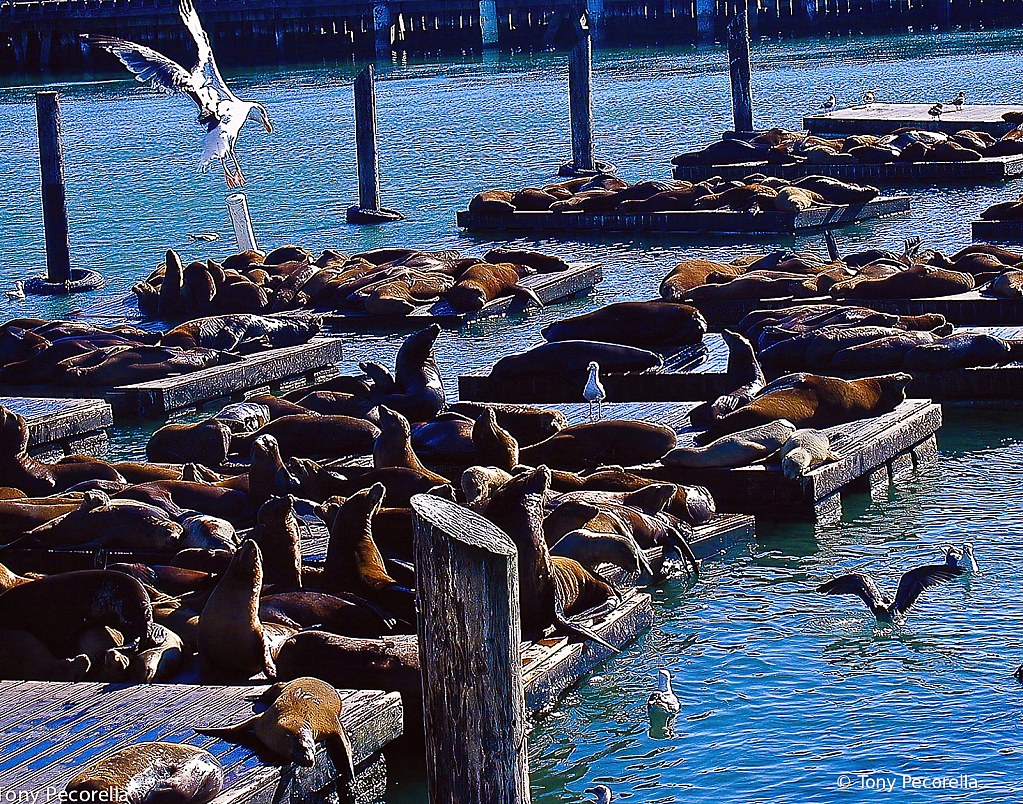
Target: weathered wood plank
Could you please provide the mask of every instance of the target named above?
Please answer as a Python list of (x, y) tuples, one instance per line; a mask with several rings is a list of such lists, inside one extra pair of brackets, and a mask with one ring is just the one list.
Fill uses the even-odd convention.
[(56, 459), (71, 454), (99, 454), (95, 450), (104, 450), (108, 440), (105, 429), (113, 425), (112, 407), (102, 400), (74, 399), (33, 398), (21, 396), (0, 397), (0, 405), (23, 416), (29, 428), (29, 453), (41, 459)]
[(815, 134), (851, 134), (855, 133), (885, 135), (898, 128), (907, 127), (944, 132), (952, 134), (964, 129), (984, 131), (996, 136), (1004, 135), (1013, 127), (1001, 117), (1006, 113), (1023, 111), (1023, 107), (1005, 104), (990, 104), (964, 105), (959, 112), (948, 108), (941, 118), (935, 120), (929, 113), (932, 103), (899, 104), (885, 103), (875, 103), (868, 106), (857, 106), (838, 109), (826, 114), (822, 113), (808, 115), (803, 118), (803, 128)]

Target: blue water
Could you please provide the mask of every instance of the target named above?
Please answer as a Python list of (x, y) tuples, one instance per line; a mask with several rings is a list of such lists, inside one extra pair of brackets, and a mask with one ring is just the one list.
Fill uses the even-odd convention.
[[(656, 591), (656, 626), (567, 696), (555, 712), (540, 719), (530, 741), (535, 800), (577, 802), (595, 779), (611, 784), (619, 798), (640, 801), (840, 802), (894, 798), (1012, 802), (1022, 800), (1018, 754), (1023, 690), (1010, 676), (1023, 657), (1021, 557), (1016, 540), (1023, 527), (1023, 425), (1017, 411), (947, 411), (939, 463), (874, 504), (863, 497), (835, 527), (758, 525), (758, 538), (707, 564), (702, 580), (689, 591), (668, 585)], [(515, 54), (458, 62), (400, 62), (379, 67), (377, 88), (384, 204), (407, 213), (408, 221), (377, 229), (349, 228), (342, 220), (356, 193), (350, 65), (243, 73), (232, 80), (238, 95), (265, 100), (277, 128), (272, 137), (250, 125), (239, 146), (257, 237), (264, 248), (288, 242), (353, 251), (385, 245), (456, 247), (479, 254), (492, 240), (458, 234), (453, 213), (482, 188), (531, 186), (550, 179), (570, 152), (564, 56)], [(2, 315), (65, 315), (102, 302), (108, 311), (174, 246), (187, 258), (226, 255), (230, 236), (221, 178), (193, 173), (199, 138), (188, 103), (170, 102), (116, 75), (62, 86), (73, 262), (104, 271), (110, 286), (89, 299), (0, 301)], [(902, 38), (754, 43), (754, 105), (758, 124), (792, 126), (831, 91), (848, 103), (873, 88), (881, 101), (947, 101), (962, 87), (972, 103), (1018, 100), (1020, 31)], [(722, 51), (599, 51), (593, 59), (597, 154), (616, 162), (627, 179), (668, 178), (671, 155), (709, 142), (730, 125), (729, 89)], [(578, 242), (519, 240), (574, 259), (602, 261), (607, 279), (590, 297), (507, 321), (487, 321), (441, 337), (439, 355), (452, 394), (456, 375), (537, 340), (540, 324), (617, 299), (649, 297), (673, 263), (690, 256), (730, 257), (773, 245), (636, 240), (611, 236)], [(0, 168), (0, 287), (39, 269), (43, 258), (32, 86), (0, 89), (0, 125), (6, 148)], [(905, 628), (878, 629), (855, 599), (818, 597), (812, 588), (830, 576), (855, 569), (873, 572), (882, 588), (894, 589), (901, 570), (938, 558), (942, 541), (973, 541), (984, 573), (927, 592)], [(839, 231), (839, 247), (897, 246), (905, 236), (919, 233), (926, 244), (952, 250), (969, 243), (969, 222), (990, 203), (1019, 196), (1019, 182), (1001, 187), (914, 189), (915, 213)], [(645, 735), (645, 699), (661, 666), (672, 670), (683, 707), (676, 737), (660, 742)], [(390, 804), (424, 800), (421, 772), (397, 763)], [(901, 772), (922, 780), (967, 777), (968, 791), (903, 790)], [(397, 340), (353, 340), (351, 352), (391, 359)], [(115, 433), (115, 453), (139, 456), (145, 444), (139, 429)], [(219, 231), (220, 244), (188, 244), (188, 232)], [(873, 788), (893, 778), (897, 788), (888, 794)]]

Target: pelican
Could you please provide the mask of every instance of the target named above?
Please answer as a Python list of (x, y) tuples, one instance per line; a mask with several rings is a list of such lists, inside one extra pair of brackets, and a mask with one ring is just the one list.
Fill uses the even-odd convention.
[(584, 792), (593, 796), (596, 804), (611, 804), (613, 797), (613, 793), (609, 787), (603, 784), (599, 784), (587, 789)]
[(830, 94), (825, 101), (821, 104), (819, 108), (824, 110), (826, 114), (830, 115), (833, 111), (836, 105), (836, 97), (834, 94)]
[(680, 703), (672, 688), (670, 671), (661, 668), (658, 672), (658, 689), (652, 692), (648, 698), (648, 716), (652, 731), (666, 732), (672, 727), (680, 709)]
[(940, 121), (941, 116), (943, 112), (943, 105), (940, 103), (936, 103), (928, 110), (928, 114), (932, 117)]
[(14, 284), (14, 289), (5, 291), (5, 296), (10, 299), (16, 301), (21, 301), (27, 298), (24, 288), (25, 284), (23, 280), (16, 280)]
[(965, 103), (965, 91), (960, 90), (956, 97), (949, 105), (956, 107), (956, 111), (961, 113), (962, 107)]
[(861, 98), (862, 105), (867, 106), (872, 105), (875, 101), (875, 90), (869, 90), (864, 92)]
[(962, 574), (964, 568), (943, 564), (939, 565), (926, 565), (907, 571), (901, 578), (893, 601), (882, 594), (870, 576), (857, 573), (844, 575), (820, 585), (816, 591), (823, 594), (834, 595), (852, 594), (861, 598), (879, 622), (886, 623), (899, 622), (905, 618), (909, 610), (924, 590)]
[(110, 36), (83, 34), (82, 38), (91, 46), (99, 47), (113, 54), (142, 82), (148, 81), (159, 91), (171, 94), (184, 94), (191, 98), (199, 108), (198, 122), (206, 128), (199, 166), (200, 172), (206, 172), (214, 160), (220, 160), (228, 187), (235, 188), (246, 184), (234, 149), (242, 127), (249, 118), (261, 123), (269, 134), (274, 131), (266, 109), (261, 103), (239, 99), (226, 84), (217, 66), (208, 37), (201, 24), (191, 0), (179, 0), (179, 14), (197, 47), (198, 56), (195, 66), (190, 72), (176, 62), (148, 47)]
[(590, 421), (593, 421), (593, 404), (597, 403), (597, 419), (600, 420), (602, 413), (602, 403), (606, 398), (606, 391), (599, 379), (599, 364), (594, 361), (590, 361), (588, 365), (589, 376), (583, 391), (583, 397), (589, 404), (589, 413)]

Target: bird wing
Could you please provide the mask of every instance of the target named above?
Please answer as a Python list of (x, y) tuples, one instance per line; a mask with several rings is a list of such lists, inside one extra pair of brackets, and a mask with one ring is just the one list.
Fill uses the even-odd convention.
[(217, 96), (210, 99), (214, 108), (217, 100), (237, 100), (236, 96), (227, 86), (217, 66), (208, 37), (202, 26), (192, 0), (179, 0), (179, 14), (184, 24), (192, 37), (197, 49), (197, 61), (193, 73), (201, 77), (203, 85)]
[(114, 55), (134, 74), (138, 82), (150, 82), (156, 89), (168, 93), (182, 93), (194, 96), (197, 87), (193, 76), (181, 65), (156, 51), (148, 47), (115, 37), (99, 35), (83, 34), (82, 38), (89, 45), (106, 50)]
[(885, 606), (886, 602), (872, 578), (858, 573), (840, 576), (819, 586), (816, 591), (820, 593), (831, 595), (855, 595), (862, 599), (866, 605), (872, 609)]
[(964, 572), (963, 568), (943, 564), (939, 565), (926, 565), (907, 571), (900, 580), (892, 608), (894, 612), (903, 614), (909, 610), (924, 590), (960, 575)]

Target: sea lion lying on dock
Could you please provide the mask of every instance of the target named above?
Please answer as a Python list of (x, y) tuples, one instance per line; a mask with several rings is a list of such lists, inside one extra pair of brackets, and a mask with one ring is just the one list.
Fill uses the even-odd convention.
[(598, 341), (661, 351), (700, 343), (707, 330), (707, 323), (698, 310), (687, 305), (664, 302), (647, 301), (643, 302), (617, 302), (588, 313), (561, 320), (542, 329), (541, 333), (548, 342), (565, 341)]
[(321, 330), (321, 318), (314, 316), (275, 317), (236, 313), (190, 320), (168, 331), (161, 339), (161, 345), (189, 350), (199, 347), (230, 352), (250, 351), (254, 348), (278, 348), (306, 343)]
[(499, 359), (491, 370), (490, 376), (503, 379), (537, 376), (554, 376), (578, 379), (580, 387), (588, 375), (589, 362), (598, 362), (602, 375), (637, 373), (661, 367), (664, 359), (654, 352), (634, 347), (590, 341), (577, 341), (569, 340), (542, 344), (522, 353), (507, 355)]
[(769, 422), (722, 436), (701, 447), (677, 447), (662, 458), (662, 463), (667, 466), (677, 466), (687, 468), (729, 468), (746, 466), (775, 454), (796, 431), (795, 425), (784, 419), (777, 419)]
[(225, 353), (208, 349), (196, 348), (186, 350), (160, 346), (114, 346), (95, 349), (82, 355), (61, 360), (54, 368), (54, 384), (91, 387), (124, 385), (163, 379), (236, 360)]
[(572, 471), (606, 465), (629, 466), (657, 461), (676, 446), (676, 432), (669, 427), (644, 421), (608, 420), (572, 425), (541, 443), (519, 450), (520, 461), (525, 465), (538, 466), (542, 464)]

